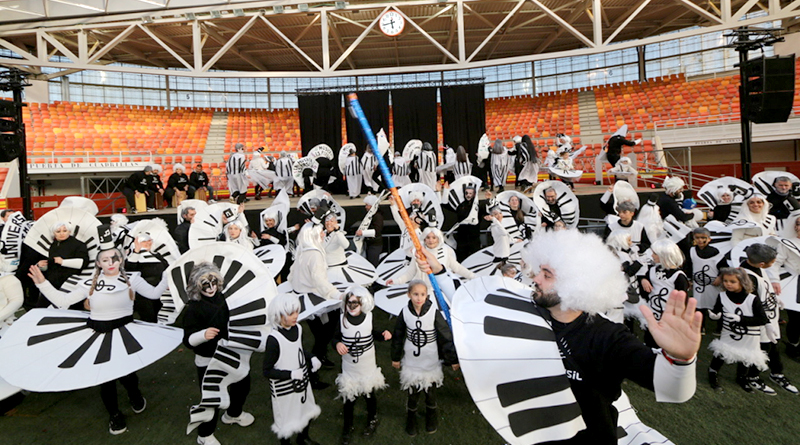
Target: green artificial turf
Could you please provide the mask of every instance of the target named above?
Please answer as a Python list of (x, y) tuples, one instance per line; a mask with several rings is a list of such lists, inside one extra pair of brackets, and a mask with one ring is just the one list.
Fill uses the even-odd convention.
[[(29, 393), (21, 404), (0, 419), (0, 445), (141, 444), (195, 444), (196, 433), (185, 435), (189, 407), (200, 400), (192, 352), (181, 347), (151, 366), (138, 372), (141, 388), (148, 402), (147, 410), (138, 415), (132, 413), (124, 390), (119, 384), (120, 405), (128, 420), (128, 432), (116, 437), (108, 434), (108, 418), (100, 400), (98, 388), (61, 393)], [(800, 424), (797, 420), (800, 397), (792, 395), (773, 384), (779, 395), (771, 397), (759, 393), (747, 394), (734, 383), (735, 365), (724, 365), (720, 376), (725, 393), (715, 393), (708, 385), (706, 375), (710, 354), (706, 348), (713, 336), (704, 336), (698, 363), (698, 389), (693, 399), (683, 404), (657, 404), (652, 393), (628, 382), (623, 385), (642, 421), (656, 429), (677, 444), (800, 444)], [(399, 372), (391, 367), (388, 342), (376, 343), (379, 364), (390, 387), (378, 393), (380, 423), (376, 436), (369, 438), (360, 437), (360, 433), (366, 423), (366, 410), (363, 400), (356, 405), (354, 444), (504, 444), (503, 440), (481, 415), (469, 395), (460, 372), (445, 368), (445, 385), (438, 391), (439, 431), (432, 435), (424, 434), (424, 417), (419, 417), (420, 434), (412, 439), (405, 434), (405, 394), (399, 390)], [(253, 384), (245, 409), (256, 417), (255, 423), (247, 428), (219, 423), (216, 437), (224, 444), (271, 444), (279, 442), (271, 430), (272, 416), (268, 385), (261, 374), (262, 354), (255, 354), (251, 360)], [(339, 443), (342, 425), (341, 402), (333, 385), (327, 389), (313, 392), (323, 414), (311, 425), (311, 437), (324, 445)], [(375, 310), (376, 329), (393, 329), (394, 321), (381, 311)], [(784, 357), (786, 375), (800, 383), (800, 365)], [(322, 370), (322, 381), (333, 383), (338, 369)], [(311, 334), (305, 329), (305, 345), (310, 348)], [(331, 350), (328, 355), (338, 364), (339, 360)]]

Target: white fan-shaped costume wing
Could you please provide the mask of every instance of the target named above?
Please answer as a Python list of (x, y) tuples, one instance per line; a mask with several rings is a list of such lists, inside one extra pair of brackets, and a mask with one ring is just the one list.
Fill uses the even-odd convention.
[(487, 134), (484, 133), (480, 139), (478, 145), (476, 156), (478, 163), (485, 161), (489, 157), (490, 153), (490, 148), (492, 144)]
[(485, 277), (471, 280), (460, 287), (455, 293), (451, 310), (453, 334), (461, 368), (470, 394), (483, 415), (502, 437), (510, 444), (529, 444), (568, 439), (585, 428), (580, 409), (570, 387), (554, 333), (536, 305), (531, 302), (531, 289), (509, 278)]
[(781, 177), (788, 177), (792, 183), (800, 182), (797, 176), (791, 173), (783, 171), (774, 171), (768, 170), (756, 174), (753, 176), (752, 181), (755, 188), (762, 194), (766, 196), (773, 192), (774, 188), (773, 184), (776, 178)]
[(353, 143), (347, 143), (341, 147), (339, 152), (338, 159), (338, 166), (340, 172), (344, 172), (347, 163), (347, 159), (352, 151), (354, 151), (357, 149)]
[(513, 190), (508, 190), (500, 193), (496, 196), (495, 201), (500, 207), (503, 217), (502, 224), (509, 234), (512, 240), (517, 239), (526, 239), (526, 235), (514, 219), (517, 211), (511, 209), (510, 201), (513, 196), (520, 200), (519, 208), (522, 212), (525, 227), (533, 234), (539, 229), (541, 221), (541, 216), (537, 207), (532, 199), (517, 191)]
[(704, 227), (710, 231), (711, 240), (709, 244), (721, 252), (725, 253), (731, 250), (732, 246), (731, 241), (732, 235), (731, 228), (719, 221), (709, 221)]
[(800, 271), (796, 267), (800, 262), (800, 240), (796, 237), (788, 238), (772, 237), (768, 237), (765, 243), (778, 250), (780, 256), (782, 251), (787, 257), (787, 258), (779, 272), (781, 291), (780, 297), (784, 304), (786, 309), (791, 311), (800, 312), (800, 293), (798, 287), (798, 280), (800, 276)]
[(192, 224), (189, 230), (189, 245), (191, 249), (202, 245), (216, 242), (219, 235), (223, 233), (224, 224), (222, 219), (223, 213), (229, 222), (236, 220), (242, 223), (245, 227), (249, 227), (246, 219), (243, 213), (239, 214), (237, 205), (230, 203), (219, 202), (208, 206), (206, 208), (198, 209)]
[(13, 212), (8, 218), (0, 234), (0, 240), (2, 243), (2, 255), (6, 263), (10, 268), (5, 272), (14, 272), (19, 264), (20, 254), (23, 242), (29, 230), (34, 223), (25, 219), (24, 215), (20, 212)]
[[(283, 282), (278, 288), (278, 294), (290, 293), (298, 296), (301, 305), (301, 309), (298, 318), (298, 322), (303, 320), (310, 319), (335, 310), (341, 306), (341, 301), (337, 299), (327, 299), (312, 293), (305, 293), (299, 294), (293, 291), (290, 282)], [(343, 286), (336, 286), (340, 292), (344, 292), (350, 284)]]
[(308, 202), (312, 199), (317, 199), (321, 202), (324, 200), (329, 202), (329, 209), (335, 213), (340, 227), (345, 227), (346, 217), (346, 213), (339, 203), (332, 198), (330, 194), (320, 189), (315, 189), (303, 195), (299, 200), (297, 206), (298, 210), (305, 215), (314, 215)]
[[(715, 179), (703, 185), (698, 193), (698, 198), (712, 208), (720, 204), (719, 197), (722, 191), (726, 190), (732, 192), (732, 202), (740, 204), (746, 200), (755, 193), (756, 189), (750, 184), (738, 178), (728, 176)], [(733, 210), (731, 213), (734, 214)]]
[(318, 169), (318, 163), (314, 157), (307, 156), (295, 161), (292, 165), (292, 176), (299, 187), (304, 187), (303, 171), (307, 168), (313, 169), (315, 175)]
[[(754, 244), (769, 244), (768, 240), (774, 236), (760, 236), (762, 237), (749, 238), (740, 242), (733, 247), (730, 253), (730, 257), (728, 261), (729, 267), (739, 267), (743, 261), (747, 259), (746, 248)], [(775, 240), (771, 242), (775, 245)]]
[(185, 208), (192, 207), (197, 211), (201, 208), (205, 208), (209, 205), (206, 201), (202, 200), (192, 199), (184, 199), (179, 205), (177, 209), (177, 221), (180, 225), (183, 221), (182, 215)]
[[(501, 275), (500, 270), (496, 268), (497, 264), (494, 261), (494, 255), (492, 245), (480, 250), (466, 258), (461, 264), (472, 272), (478, 277), (485, 276), (496, 276)], [(521, 269), (521, 253), (525, 242), (517, 242), (510, 245), (510, 253), (507, 262), (516, 266), (518, 270)]]
[(91, 199), (80, 196), (69, 196), (64, 198), (59, 206), (60, 207), (75, 207), (80, 208), (95, 216), (100, 212), (95, 202)]
[(552, 187), (556, 191), (557, 197), (556, 203), (560, 209), (561, 215), (560, 217), (569, 228), (576, 228), (578, 224), (580, 215), (579, 203), (577, 198), (567, 185), (557, 181), (544, 181), (535, 188), (533, 195), (533, 201), (543, 216), (551, 220), (555, 220), (559, 216), (552, 212), (544, 197), (545, 190)]
[(130, 245), (125, 245), (126, 249), (129, 249), (128, 253), (134, 249), (133, 241), (141, 234), (147, 234), (152, 238), (153, 242), (151, 252), (160, 254), (169, 263), (176, 261), (181, 255), (176, 243), (170, 233), (167, 225), (165, 221), (159, 218), (141, 220), (129, 231), (128, 236), (130, 239)]
[(386, 281), (401, 273), (409, 263), (409, 259), (407, 255), (407, 251), (403, 249), (396, 249), (384, 258), (379, 264), (376, 269), (376, 282), (384, 286)]
[(308, 152), (307, 157), (315, 159), (320, 157), (324, 157), (330, 160), (334, 160), (334, 154), (333, 149), (328, 145), (323, 143), (315, 146)]
[(475, 198), (477, 203), (478, 199), (477, 194), (482, 185), (482, 181), (477, 177), (469, 175), (465, 175), (457, 179), (450, 184), (449, 189), (445, 189), (446, 193), (445, 197), (446, 201), (445, 204), (449, 206), (451, 210), (455, 211), (458, 206), (465, 200), (465, 190), (471, 188), (475, 190)]
[(423, 198), (421, 205), (420, 213), (427, 215), (431, 215), (431, 210), (435, 215), (436, 220), (433, 225), (440, 229), (444, 221), (444, 217), (439, 196), (439, 195), (426, 185), (421, 183), (414, 183), (401, 187), (398, 191), (403, 203), (407, 208), (411, 206), (411, 194), (416, 192), (421, 193)]
[(37, 220), (30, 228), (25, 238), (24, 243), (46, 257), (53, 240), (52, 226), (57, 222), (69, 222), (72, 227), (72, 235), (80, 241), (86, 244), (89, 251), (89, 257), (92, 264), (97, 252), (98, 243), (97, 238), (97, 227), (102, 224), (97, 218), (83, 208), (66, 206), (68, 207), (59, 207), (48, 212)]
[(283, 268), (286, 260), (286, 252), (284, 246), (274, 244), (258, 247), (257, 247), (252, 251), (259, 259), (263, 263), (269, 268), (273, 277), (278, 276)]
[(0, 360), (0, 376), (13, 385), (27, 390), (39, 392), (66, 391), (95, 386), (118, 378), (145, 367), (167, 354), (182, 342), (182, 330), (139, 321), (134, 321), (105, 333), (95, 331), (87, 325), (88, 312), (57, 309), (33, 309), (15, 322), (0, 340), (0, 356), (14, 358)]
[(249, 295), (253, 294), (263, 296), (266, 300), (267, 305), (276, 294), (276, 288), (270, 268), (259, 260), (253, 252), (240, 245), (233, 243), (216, 243), (193, 248), (188, 251), (167, 269), (169, 281), (169, 287), (173, 294), (176, 312), (180, 313), (188, 300), (187, 289), (188, 278), (195, 264), (202, 262), (211, 262), (219, 268), (224, 281), (224, 287), (222, 291), (228, 301), (234, 297), (241, 298), (242, 295)]
[(343, 285), (351, 285), (355, 284), (367, 287), (375, 281), (376, 273), (376, 268), (364, 257), (348, 249), (345, 253), (347, 259), (345, 264), (340, 266), (328, 265), (328, 280), (337, 288)]
[(637, 209), (641, 208), (640, 207), (640, 200), (638, 195), (635, 190), (631, 184), (625, 181), (618, 181), (614, 184), (613, 193), (615, 208), (618, 203), (625, 201), (629, 201), (634, 203)]
[(408, 160), (412, 160), (420, 154), (423, 144), (421, 140), (417, 139), (412, 139), (407, 142), (404, 148), (402, 154), (403, 158)]

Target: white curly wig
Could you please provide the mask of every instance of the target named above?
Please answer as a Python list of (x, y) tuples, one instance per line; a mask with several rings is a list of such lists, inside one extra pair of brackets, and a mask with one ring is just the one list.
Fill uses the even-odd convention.
[(374, 300), (372, 294), (365, 288), (359, 285), (355, 285), (348, 288), (345, 292), (341, 294), (342, 305), (341, 306), (343, 312), (347, 312), (347, 306), (346, 304), (351, 295), (356, 297), (360, 300), (362, 314), (371, 312), (374, 307)]
[(663, 183), (663, 187), (667, 192), (669, 194), (673, 194), (677, 192), (682, 190), (685, 186), (685, 182), (681, 178), (677, 177), (666, 177)]
[(279, 294), (273, 298), (268, 307), (267, 313), (268, 321), (273, 328), (279, 328), (282, 316), (290, 315), (295, 312), (299, 312), (301, 308), (300, 300), (296, 294), (288, 293), (282, 293), (284, 294)]
[(627, 281), (621, 270), (621, 264), (617, 256), (606, 247), (598, 236), (591, 234), (585, 234), (575, 230), (543, 232), (524, 247), (522, 256), (528, 273), (537, 273), (542, 265), (549, 265), (556, 277), (556, 282), (553, 290), (557, 293), (561, 300), (560, 307), (565, 310), (579, 310), (590, 314), (603, 313), (622, 304), (626, 299)]

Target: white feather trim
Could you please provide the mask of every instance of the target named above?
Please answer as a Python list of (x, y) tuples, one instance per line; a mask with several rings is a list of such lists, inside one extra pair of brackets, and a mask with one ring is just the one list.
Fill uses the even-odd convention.
[(338, 375), (335, 381), (338, 387), (341, 399), (348, 401), (353, 401), (360, 396), (365, 396), (370, 394), (375, 390), (382, 389), (387, 386), (380, 367), (376, 367), (370, 376), (355, 376), (342, 373)]
[(289, 439), (295, 434), (302, 432), (304, 428), (308, 425), (310, 421), (318, 417), (321, 412), (321, 408), (315, 404), (304, 411), (304, 415), (302, 417), (293, 419), (291, 422), (287, 422), (280, 426), (274, 423), (271, 427), (272, 431), (276, 434), (279, 439)]
[(443, 372), (440, 365), (437, 365), (434, 370), (423, 371), (419, 371), (416, 369), (410, 369), (401, 365), (400, 380), (401, 389), (405, 391), (413, 388), (414, 389), (425, 391), (433, 385), (440, 387), (443, 385)]
[(722, 358), (727, 364), (742, 363), (747, 366), (755, 365), (760, 371), (766, 371), (768, 368), (767, 362), (768, 358), (767, 354), (758, 347), (756, 349), (739, 347), (722, 342), (717, 338), (710, 343), (708, 347), (712, 352), (714, 356)]

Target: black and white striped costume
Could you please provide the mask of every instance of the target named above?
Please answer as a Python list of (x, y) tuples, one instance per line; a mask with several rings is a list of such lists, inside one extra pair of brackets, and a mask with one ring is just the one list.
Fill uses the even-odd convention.
[(401, 156), (395, 156), (394, 162), (392, 168), (392, 174), (394, 182), (397, 188), (399, 188), (412, 183), (409, 177), (410, 173), (410, 168), (407, 161)]
[(503, 154), (498, 154), (492, 153), (491, 158), (491, 168), (493, 187), (505, 187), (508, 174), (508, 157), (506, 149), (503, 147)]
[(455, 179), (459, 179), (463, 176), (467, 176), (471, 175), (472, 171), (472, 164), (468, 161), (464, 162), (456, 162), (453, 169), (454, 173)]
[(437, 189), (436, 188), (437, 177), (436, 170), (437, 165), (436, 152), (428, 150), (422, 150), (417, 161), (419, 172), (419, 182), (425, 184), (433, 190)]
[(374, 155), (370, 150), (366, 150), (364, 154), (361, 159), (361, 163), (363, 180), (365, 185), (374, 192), (377, 192), (379, 188), (379, 184), (373, 179), (373, 174), (377, 166), (377, 161)]
[(281, 156), (275, 163), (275, 172), (277, 176), (274, 186), (275, 190), (278, 191), (285, 189), (291, 194), (291, 189), (292, 191), (294, 181), (292, 173), (293, 159), (289, 156)]
[(345, 174), (348, 190), (348, 194), (351, 198), (360, 195), (362, 179), (362, 169), (358, 156), (353, 155), (348, 157), (345, 165), (344, 176)]
[(226, 172), (228, 179), (228, 186), (232, 196), (237, 196), (241, 194), (246, 194), (249, 183), (245, 173), (246, 161), (245, 155), (239, 151), (230, 156), (226, 164)]

